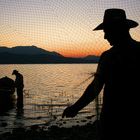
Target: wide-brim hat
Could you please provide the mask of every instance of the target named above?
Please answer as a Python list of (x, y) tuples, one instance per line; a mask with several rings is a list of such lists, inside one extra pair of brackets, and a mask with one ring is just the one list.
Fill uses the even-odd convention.
[(111, 9), (109, 9), (105, 10), (104, 18), (102, 23), (100, 24), (94, 29), (92, 30), (102, 30), (106, 27), (117, 26), (127, 25), (128, 28), (133, 28), (139, 25), (138, 24), (137, 22), (126, 18), (126, 15), (124, 10), (123, 9), (119, 9), (113, 8)]
[(13, 75), (19, 72), (17, 70), (13, 70), (12, 75)]

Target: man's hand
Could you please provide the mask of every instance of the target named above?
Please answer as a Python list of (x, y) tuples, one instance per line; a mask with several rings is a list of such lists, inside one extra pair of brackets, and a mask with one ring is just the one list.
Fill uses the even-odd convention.
[(76, 116), (78, 112), (74, 107), (75, 106), (69, 106), (71, 107), (67, 107), (64, 111), (62, 115), (62, 118), (67, 117), (75, 117)]

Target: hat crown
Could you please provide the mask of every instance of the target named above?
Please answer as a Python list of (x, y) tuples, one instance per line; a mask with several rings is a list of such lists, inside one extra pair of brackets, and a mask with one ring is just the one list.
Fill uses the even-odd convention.
[(126, 18), (126, 15), (124, 10), (122, 9), (113, 8), (111, 9), (106, 9), (105, 12), (103, 22), (94, 29), (95, 30), (102, 30), (106, 27), (124, 27), (133, 28), (138, 26), (138, 23), (137, 22)]
[(115, 22), (119, 21), (117, 22), (122, 21), (126, 21), (126, 15), (124, 10), (122, 9), (108, 9), (106, 10), (105, 11), (104, 18), (103, 22), (106, 23)]

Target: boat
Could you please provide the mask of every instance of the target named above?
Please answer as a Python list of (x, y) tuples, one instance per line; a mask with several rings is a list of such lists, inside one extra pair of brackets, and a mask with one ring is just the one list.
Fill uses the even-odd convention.
[(15, 84), (14, 80), (6, 76), (1, 78), (0, 79), (0, 113), (1, 113), (10, 109), (14, 107), (15, 103), (15, 93), (14, 95), (15, 91), (15, 86), (14, 82)]

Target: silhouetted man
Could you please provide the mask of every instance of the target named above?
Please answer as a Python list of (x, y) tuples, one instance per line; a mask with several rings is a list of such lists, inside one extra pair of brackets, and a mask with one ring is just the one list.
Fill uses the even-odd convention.
[(99, 30), (104, 30), (104, 38), (109, 42), (112, 47), (108, 50), (102, 53), (98, 65), (96, 73), (94, 79), (91, 83), (86, 89), (82, 96), (80, 97), (78, 101), (71, 106), (66, 108), (63, 113), (62, 117), (73, 117), (77, 115), (78, 111), (82, 109), (97, 97), (103, 87), (104, 87), (103, 98), (103, 104), (100, 116), (100, 139), (103, 140), (121, 140), (121, 139), (125, 140), (127, 136), (132, 140), (136, 139), (140, 139), (139, 133), (138, 131), (140, 115), (139, 114), (139, 105), (140, 107), (139, 99), (140, 87), (139, 83), (140, 75), (140, 43), (134, 40), (131, 36), (129, 32), (130, 28), (134, 28), (134, 27), (138, 26), (138, 23), (132, 20), (127, 19), (125, 13), (124, 9), (117, 9), (109, 9), (105, 10), (105, 13), (103, 23), (102, 23), (94, 29), (94, 31)]
[(23, 79), (23, 75), (18, 72), (17, 70), (13, 70), (12, 76), (13, 75), (17, 76), (16, 77), (15, 81), (15, 85), (17, 92), (17, 108), (20, 109), (18, 108), (23, 108), (23, 92), (24, 84)]

